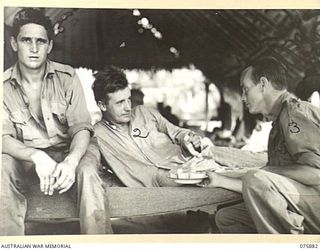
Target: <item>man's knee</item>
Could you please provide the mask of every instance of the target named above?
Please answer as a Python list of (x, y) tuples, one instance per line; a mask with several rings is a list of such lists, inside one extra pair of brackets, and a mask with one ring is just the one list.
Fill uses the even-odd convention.
[(87, 178), (91, 176), (96, 177), (94, 176), (98, 176), (98, 170), (97, 166), (92, 163), (88, 162), (84, 163), (79, 164), (76, 170), (77, 179), (78, 178)]
[(226, 207), (218, 210), (215, 215), (215, 222), (217, 226), (219, 229), (223, 227), (231, 225), (233, 222), (232, 217), (233, 219), (232, 213), (233, 215), (233, 211), (232, 207)]
[(86, 179), (91, 181), (98, 180), (100, 181), (99, 172), (99, 170), (100, 164), (93, 160), (87, 160), (83, 158), (80, 162), (76, 170), (76, 179), (79, 180), (84, 180)]
[(274, 174), (264, 170), (254, 170), (250, 171), (244, 176), (243, 181), (242, 193), (244, 198), (245, 202), (248, 202), (248, 198), (250, 201), (253, 197), (259, 197), (259, 199), (263, 199), (267, 192), (273, 190), (273, 182), (272, 178)]
[(243, 181), (243, 190), (252, 189), (262, 190), (260, 189), (263, 187), (270, 186), (270, 181), (272, 177), (271, 176), (270, 177), (271, 173), (263, 170), (251, 170), (244, 176)]

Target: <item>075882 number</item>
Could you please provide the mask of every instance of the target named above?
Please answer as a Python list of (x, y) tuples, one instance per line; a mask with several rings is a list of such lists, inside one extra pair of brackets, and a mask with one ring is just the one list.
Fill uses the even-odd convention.
[(301, 249), (318, 249), (319, 247), (317, 243), (313, 243), (311, 244), (301, 244), (299, 245)]

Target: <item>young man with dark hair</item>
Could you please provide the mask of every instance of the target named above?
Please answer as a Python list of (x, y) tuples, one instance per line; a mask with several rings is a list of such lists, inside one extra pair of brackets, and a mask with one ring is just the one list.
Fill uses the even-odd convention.
[(243, 100), (251, 114), (262, 114), (274, 123), (269, 136), (268, 151), (268, 164), (260, 170), (251, 170), (243, 174), (241, 178), (230, 178), (230, 174), (209, 173), (210, 180), (204, 186), (211, 187), (220, 187), (242, 193), (244, 202), (239, 204), (221, 209), (216, 213), (216, 224), (222, 233), (271, 233), (296, 234), (307, 233), (320, 234), (320, 125), (320, 110), (307, 102), (301, 101), (287, 91), (286, 71), (282, 64), (273, 58), (264, 58), (254, 63), (243, 71), (240, 82), (243, 89)]
[(24, 221), (27, 207), (25, 195), (28, 184), (40, 181), (40, 189), (46, 195), (52, 195), (55, 191), (61, 194), (71, 189), (76, 192), (80, 221), (81, 233), (90, 234), (112, 233), (109, 217), (108, 202), (105, 198), (101, 180), (98, 174), (99, 160), (94, 152), (94, 141), (89, 139), (93, 133), (93, 129), (79, 78), (72, 67), (51, 61), (47, 58), (53, 47), (53, 30), (50, 19), (37, 9), (24, 8), (15, 15), (13, 25), (13, 34), (11, 38), (12, 49), (17, 53), (18, 62), (4, 73), (3, 94), (2, 166), (1, 171), (0, 235), (24, 235)]
[(158, 111), (139, 105), (132, 109), (131, 104), (131, 94), (126, 77), (122, 71), (114, 67), (109, 67), (95, 74), (96, 79), (93, 84), (93, 89), (96, 101), (103, 114), (102, 120), (94, 126), (100, 150), (102, 155), (108, 163), (116, 175), (122, 182), (125, 186), (134, 187), (179, 186), (172, 179), (168, 178), (169, 170), (179, 168), (193, 156), (199, 154), (196, 150), (201, 151), (202, 144), (200, 136), (196, 135), (191, 131), (187, 129), (183, 129), (172, 124), (162, 117)]

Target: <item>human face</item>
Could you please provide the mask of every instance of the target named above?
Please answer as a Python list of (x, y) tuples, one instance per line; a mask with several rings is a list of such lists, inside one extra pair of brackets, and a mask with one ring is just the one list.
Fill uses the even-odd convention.
[(52, 39), (50, 42), (46, 30), (43, 26), (33, 23), (29, 23), (22, 26), (19, 33), (16, 38), (11, 37), (11, 45), (14, 51), (17, 52), (19, 65), (21, 67), (29, 70), (36, 69), (41, 69), (45, 64), (47, 57), (47, 55), (51, 52), (52, 48)]
[(113, 93), (106, 94), (108, 95), (108, 103), (106, 104), (102, 102), (99, 102), (98, 105), (102, 111), (104, 119), (105, 119), (114, 124), (123, 125), (121, 124), (126, 124), (130, 121), (131, 115), (131, 93), (129, 87), (124, 88), (126, 89), (119, 90)]
[(262, 89), (261, 82), (255, 84), (252, 79), (252, 68), (248, 68), (250, 69), (245, 72), (244, 72), (241, 80), (242, 92), (242, 99), (248, 109), (249, 113), (253, 114), (257, 114), (262, 113), (263, 99), (263, 93)]

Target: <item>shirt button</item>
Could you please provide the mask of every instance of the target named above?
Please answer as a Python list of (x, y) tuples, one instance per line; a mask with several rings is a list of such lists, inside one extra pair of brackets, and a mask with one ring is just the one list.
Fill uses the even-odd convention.
[(49, 116), (48, 118), (47, 116), (47, 120), (50, 120)]

